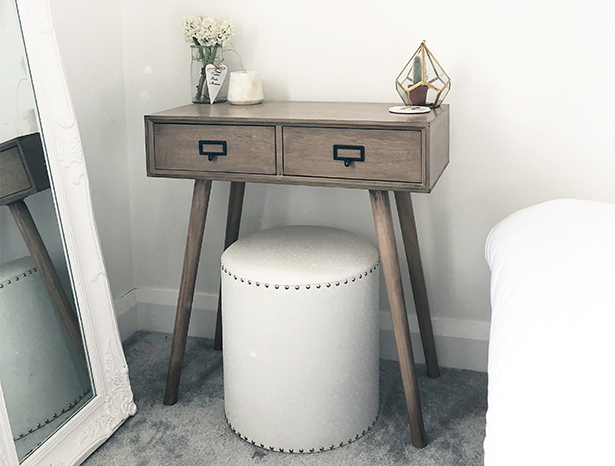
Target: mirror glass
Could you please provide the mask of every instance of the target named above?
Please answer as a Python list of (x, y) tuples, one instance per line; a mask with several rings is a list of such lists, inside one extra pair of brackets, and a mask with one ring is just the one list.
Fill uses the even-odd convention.
[(78, 307), (74, 298), (61, 230), (56, 212), (52, 189), (53, 184), (47, 174), (44, 147), (25, 49), (14, 0), (0, 0), (0, 339), (0, 378), (13, 437), (20, 463), (94, 396), (94, 391), (78, 317)]

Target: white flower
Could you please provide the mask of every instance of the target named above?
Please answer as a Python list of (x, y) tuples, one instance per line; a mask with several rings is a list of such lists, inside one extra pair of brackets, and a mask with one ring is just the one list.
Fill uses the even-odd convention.
[(183, 29), (184, 38), (186, 42), (193, 43), (193, 37), (195, 37), (195, 31), (194, 27), (195, 19), (193, 16), (187, 16), (184, 18)]
[(206, 15), (201, 14), (196, 17), (189, 16), (184, 19), (184, 24), (183, 31), (186, 42), (197, 45), (208, 46), (212, 46), (219, 45), (224, 46), (230, 39), (233, 36), (234, 26), (232, 19), (226, 18), (218, 20)]

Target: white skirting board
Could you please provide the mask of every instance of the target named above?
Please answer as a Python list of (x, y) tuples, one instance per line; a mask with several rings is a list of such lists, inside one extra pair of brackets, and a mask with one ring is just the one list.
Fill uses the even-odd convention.
[[(490, 322), (468, 321), (445, 318), (432, 318), (440, 366), (486, 372)], [(132, 290), (116, 301), (116, 310), (121, 337), (123, 341), (139, 330), (172, 333), (174, 324), (178, 291), (170, 289), (145, 288)], [(206, 293), (195, 293), (188, 335), (213, 339), (218, 295)], [(382, 359), (397, 360), (396, 348), (389, 311), (380, 311), (380, 355)], [(417, 363), (424, 363), (416, 316), (409, 316), (414, 355)]]

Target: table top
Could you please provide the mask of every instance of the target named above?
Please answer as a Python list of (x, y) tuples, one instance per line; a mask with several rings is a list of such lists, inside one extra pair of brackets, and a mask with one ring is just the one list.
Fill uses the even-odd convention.
[(356, 126), (356, 124), (401, 127), (427, 127), (440, 115), (449, 111), (450, 106), (446, 105), (433, 109), (427, 114), (406, 115), (389, 113), (388, 109), (397, 104), (385, 103), (341, 102), (308, 102), (266, 101), (261, 104), (246, 106), (238, 106), (227, 103), (217, 104), (191, 104), (147, 115), (146, 118), (155, 120), (162, 119), (168, 122), (175, 120), (185, 122), (221, 121), (233, 123), (249, 122), (251, 124), (258, 122), (264, 124), (307, 124), (311, 123), (349, 125)]

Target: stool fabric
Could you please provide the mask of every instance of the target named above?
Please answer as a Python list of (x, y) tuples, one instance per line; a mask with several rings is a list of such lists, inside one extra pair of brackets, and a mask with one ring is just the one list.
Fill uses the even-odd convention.
[(90, 390), (90, 379), (75, 350), (49, 296), (32, 258), (28, 256), (0, 265), (0, 378), (14, 439), (21, 438), (73, 408)]
[(312, 226), (290, 226), (271, 229), (240, 239), (224, 252), (221, 259), (222, 279), (222, 307), (225, 410), (228, 423), (236, 434), (255, 445), (271, 450), (295, 453), (308, 453), (332, 449), (354, 441), (366, 433), (376, 423), (379, 401), (379, 254), (372, 244), (356, 235), (335, 228)]

